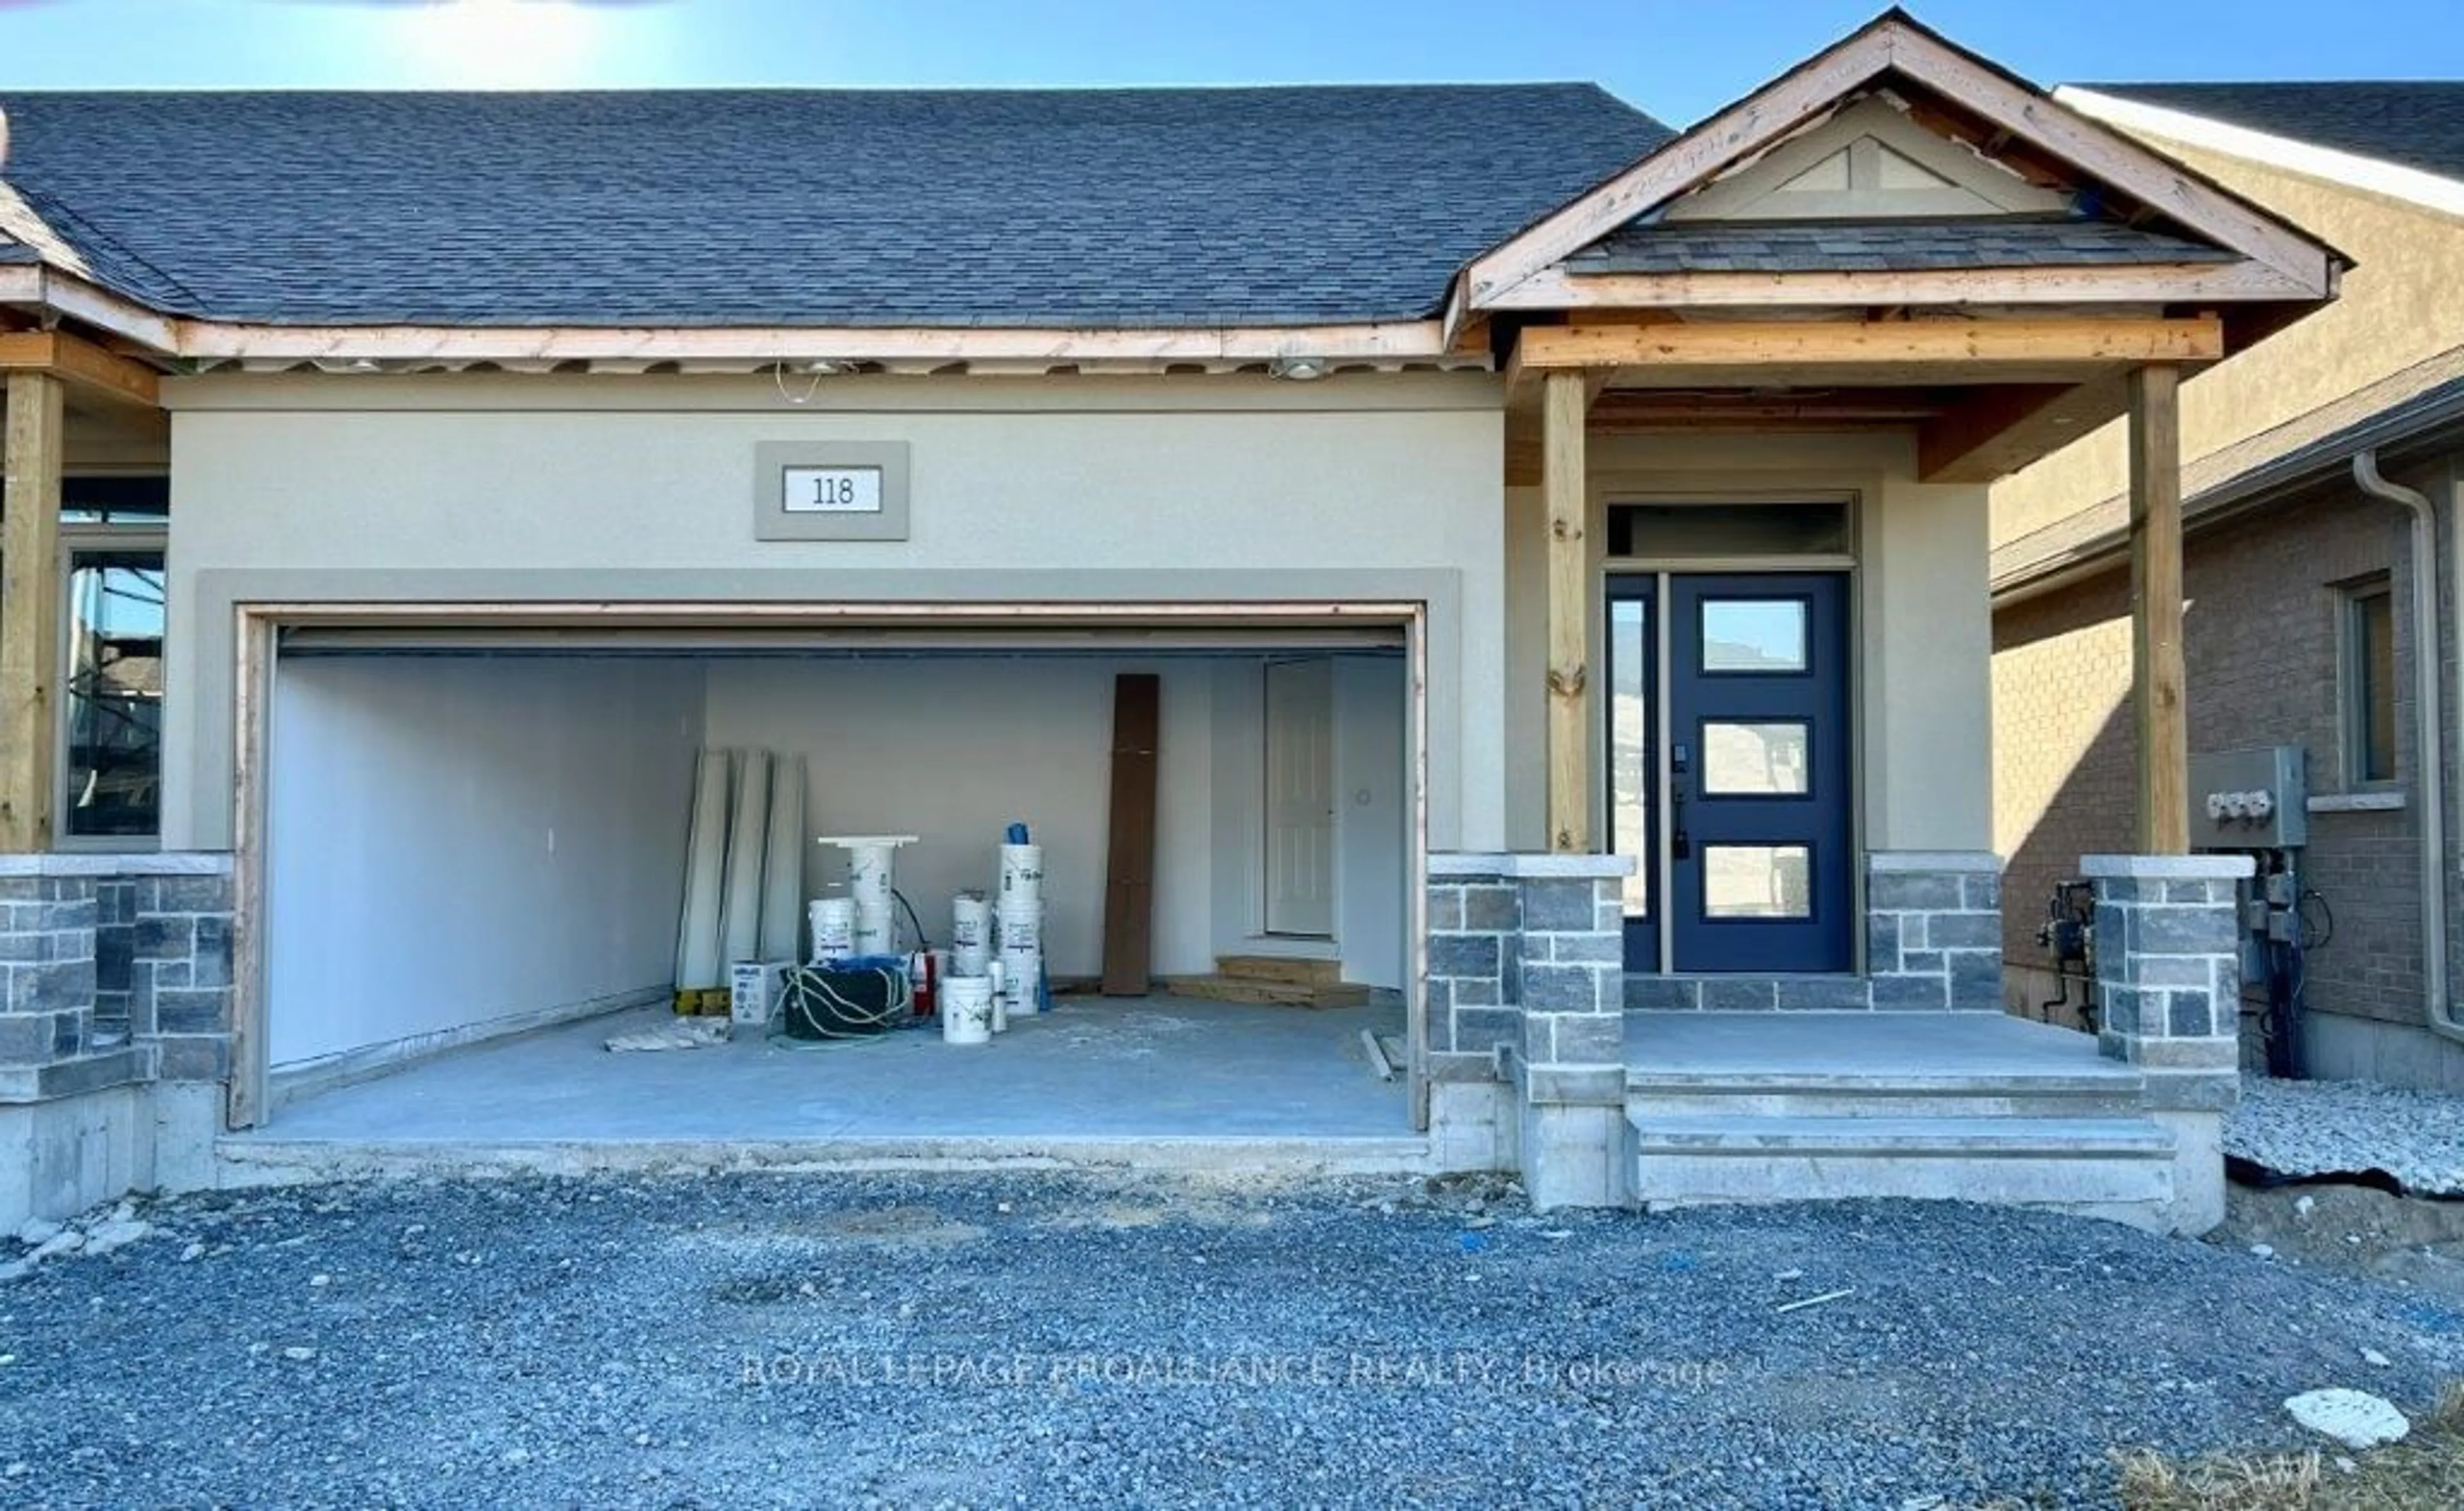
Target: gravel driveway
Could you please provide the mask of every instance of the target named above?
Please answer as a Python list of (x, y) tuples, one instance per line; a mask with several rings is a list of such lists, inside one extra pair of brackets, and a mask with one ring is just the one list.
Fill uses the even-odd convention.
[(2417, 1409), (2464, 1363), (2464, 1316), (2426, 1298), (2101, 1224), (1978, 1208), (1907, 1204), (1541, 1217), (1480, 1187), (1374, 1183), (1264, 1192), (1033, 1173), (381, 1185), (190, 1198), (147, 1209), (157, 1232), (101, 1258), (55, 1258), (0, 1294), (0, 1504), (44, 1506), (1399, 1505), (1883, 1506), (1963, 1504), (1994, 1496), (2093, 1505), (2108, 1493), (2107, 1450), (2146, 1443), (2178, 1452), (2289, 1441), (2278, 1402), (2308, 1387), (2353, 1384)]

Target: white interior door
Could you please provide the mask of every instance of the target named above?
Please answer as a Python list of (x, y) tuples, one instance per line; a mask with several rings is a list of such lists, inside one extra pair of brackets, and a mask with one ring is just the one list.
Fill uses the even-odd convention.
[(1271, 933), (1331, 937), (1334, 931), (1334, 857), (1335, 836), (1331, 662), (1323, 658), (1268, 663), (1265, 672), (1265, 928)]

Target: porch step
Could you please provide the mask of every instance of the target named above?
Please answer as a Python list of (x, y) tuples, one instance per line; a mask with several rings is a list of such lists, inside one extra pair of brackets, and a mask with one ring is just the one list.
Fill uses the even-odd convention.
[(1320, 1009), (1360, 1006), (1370, 1000), (1370, 988), (1337, 982), (1320, 985), (1226, 974), (1172, 977), (1161, 983), (1161, 989), (1169, 995), (1210, 1000), (1261, 1004), (1277, 1004)]
[(1236, 955), (1216, 956), (1217, 974), (1228, 978), (1312, 986), (1341, 985), (1342, 963), (1338, 960), (1267, 955)]
[(2142, 1075), (2117, 1067), (2111, 1072), (1965, 1072), (1956, 1074), (1779, 1072), (1683, 1073), (1630, 1066), (1627, 1079), (1628, 1105), (1657, 1118), (2067, 1119), (2128, 1117), (2138, 1110), (2145, 1084)]
[(2083, 1208), (2146, 1207), (2171, 1200), (2172, 1133), (2150, 1120), (2127, 1117), (1671, 1115), (1628, 1102), (1634, 1140), (1634, 1196), (1647, 1206), (1886, 1197), (1967, 1200)]

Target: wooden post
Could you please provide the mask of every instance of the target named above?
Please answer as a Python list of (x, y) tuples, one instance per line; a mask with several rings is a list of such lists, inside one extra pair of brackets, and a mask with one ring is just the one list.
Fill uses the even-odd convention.
[(1542, 425), (1543, 490), (1548, 535), (1547, 555), (1547, 818), (1551, 850), (1583, 854), (1591, 849), (1592, 779), (1590, 697), (1587, 670), (1591, 593), (1586, 538), (1588, 497), (1585, 430), (1592, 393), (1587, 374), (1580, 370), (1551, 370), (1543, 379)]
[(46, 373), (22, 370), (7, 374), (5, 430), (5, 488), (0, 488), (0, 852), (21, 853), (48, 851), (53, 841), (56, 698), (60, 649), (58, 535), (65, 397), (60, 380)]
[(2183, 541), (2177, 369), (2156, 363), (2134, 370), (2129, 386), (2130, 542), (2132, 570), (2134, 721), (2138, 747), (2137, 842), (2140, 854), (2185, 855), (2189, 849), (2188, 742), (2184, 634)]

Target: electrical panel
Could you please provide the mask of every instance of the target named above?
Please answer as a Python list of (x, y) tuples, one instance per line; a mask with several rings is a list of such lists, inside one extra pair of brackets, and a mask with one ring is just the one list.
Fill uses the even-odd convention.
[(2299, 848), (2306, 843), (2306, 753), (2302, 747), (2287, 745), (2192, 755), (2189, 762), (2191, 848), (2206, 851)]

